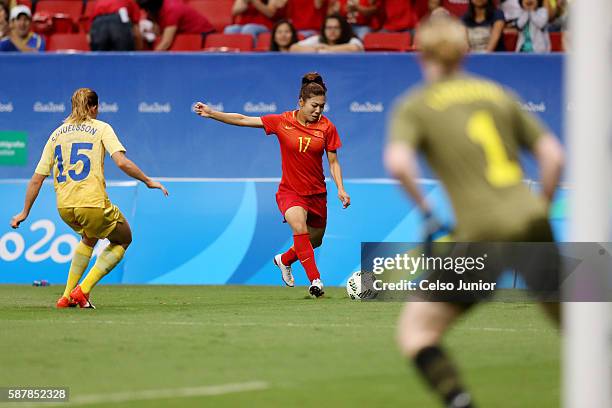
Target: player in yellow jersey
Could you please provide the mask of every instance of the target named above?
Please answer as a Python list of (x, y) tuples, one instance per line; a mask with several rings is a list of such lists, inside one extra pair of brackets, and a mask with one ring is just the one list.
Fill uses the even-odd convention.
[[(563, 160), (562, 148), (554, 136), (547, 132), (535, 117), (522, 110), (518, 102), (498, 84), (462, 73), (462, 61), (468, 49), (465, 28), (454, 18), (438, 17), (421, 24), (417, 34), (421, 66), (426, 83), (400, 100), (391, 118), (389, 140), (385, 155), (385, 163), (390, 172), (397, 177), (431, 224), (437, 224), (432, 220), (430, 207), (417, 184), (416, 150), (422, 152), (446, 189), (455, 213), (456, 227), (452, 235), (453, 241), (472, 242), (548, 242), (554, 240), (546, 214), (560, 176)], [(481, 299), (478, 292), (468, 293), (470, 301), (461, 303), (424, 296), (421, 300), (407, 303), (399, 322), (398, 339), (402, 353), (413, 362), (419, 372), (449, 408), (474, 408), (471, 397), (464, 388), (453, 363), (440, 345), (443, 335), (455, 321)], [(533, 194), (523, 183), (523, 174), (518, 159), (521, 146), (531, 151), (538, 162), (542, 185), (542, 194)], [(558, 278), (558, 270), (550, 267), (550, 275), (538, 269), (532, 278), (551, 286)], [(558, 321), (558, 303), (546, 303), (544, 308)], [(495, 282), (498, 269), (487, 266), (486, 270)], [(462, 276), (452, 271), (443, 278), (452, 280)], [(553, 262), (559, 258), (554, 254)]]
[[(72, 260), (64, 293), (55, 306), (59, 308), (70, 307), (78, 305), (82, 308), (95, 308), (89, 300), (91, 289), (121, 261), (132, 239), (130, 227), (120, 210), (111, 203), (107, 195), (104, 173), (104, 159), (107, 151), (120, 169), (128, 175), (145, 183), (148, 188), (160, 189), (167, 197), (168, 193), (163, 185), (147, 177), (125, 154), (125, 149), (109, 124), (96, 119), (98, 114), (98, 96), (92, 89), (80, 88), (75, 91), (72, 97), (72, 112), (62, 125), (52, 133), (45, 146), (40, 160), (28, 185), (23, 210), (12, 218), (11, 226), (16, 229), (28, 216), (46, 176), (53, 175), (58, 210), (61, 218), (83, 238), (77, 246)], [(98, 256), (97, 260), (81, 284), (77, 285), (88, 265), (97, 241), (106, 237), (111, 244)]]

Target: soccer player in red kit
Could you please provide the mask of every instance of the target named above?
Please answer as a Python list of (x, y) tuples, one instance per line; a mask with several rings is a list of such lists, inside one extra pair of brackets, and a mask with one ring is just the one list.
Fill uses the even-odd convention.
[(281, 271), (283, 280), (287, 286), (294, 287), (294, 280), (291, 270), (292, 263), (299, 260), (305, 270), (310, 282), (309, 293), (316, 298), (324, 294), (323, 285), (315, 261), (313, 249), (321, 245), (327, 223), (327, 195), (322, 160), (323, 153), (326, 152), (332, 177), (338, 189), (338, 197), (346, 209), (350, 204), (350, 197), (344, 189), (341, 168), (338, 160), (337, 151), (341, 144), (337, 130), (331, 121), (322, 115), (326, 101), (326, 87), (321, 76), (317, 73), (308, 73), (302, 79), (298, 110), (258, 117), (251, 117), (240, 114), (219, 112), (200, 102), (195, 105), (195, 112), (202, 117), (211, 118), (224, 123), (238, 126), (263, 128), (268, 135), (275, 134), (278, 138), (281, 150), (282, 166), (282, 177), (276, 197), (279, 209), (292, 229), (294, 244), (287, 252), (274, 256), (274, 263)]

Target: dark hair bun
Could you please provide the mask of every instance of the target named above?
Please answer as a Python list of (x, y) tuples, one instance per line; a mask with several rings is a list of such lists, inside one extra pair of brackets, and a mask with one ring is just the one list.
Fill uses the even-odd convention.
[(326, 87), (323, 80), (322, 76), (316, 72), (311, 72), (306, 74), (305, 74), (302, 79), (302, 86), (304, 86), (310, 83), (316, 83), (320, 85), (326, 90)]

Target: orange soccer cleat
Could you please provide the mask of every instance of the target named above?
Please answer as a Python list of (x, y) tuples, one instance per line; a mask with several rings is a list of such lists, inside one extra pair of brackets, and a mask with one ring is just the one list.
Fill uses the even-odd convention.
[(77, 305), (77, 303), (71, 299), (66, 298), (62, 296), (63, 297), (60, 297), (56, 303), (56, 308), (61, 308), (76, 307)]
[(87, 294), (83, 293), (81, 288), (79, 284), (71, 291), (70, 296), (80, 307), (81, 308), (90, 308), (95, 309), (95, 307), (89, 300), (89, 294)]

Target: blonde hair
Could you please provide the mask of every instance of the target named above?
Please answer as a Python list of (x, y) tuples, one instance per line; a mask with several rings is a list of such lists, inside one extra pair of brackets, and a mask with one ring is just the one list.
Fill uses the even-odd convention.
[(450, 72), (460, 65), (469, 48), (466, 29), (460, 21), (454, 17), (439, 15), (429, 19), (420, 25), (417, 31), (416, 38), (417, 46), (424, 60), (439, 63), (446, 72)]
[(92, 119), (92, 115), (90, 111), (90, 108), (98, 105), (98, 95), (92, 89), (86, 88), (78, 88), (71, 97), (72, 107), (71, 114), (63, 121), (78, 124), (79, 124), (88, 120)]

